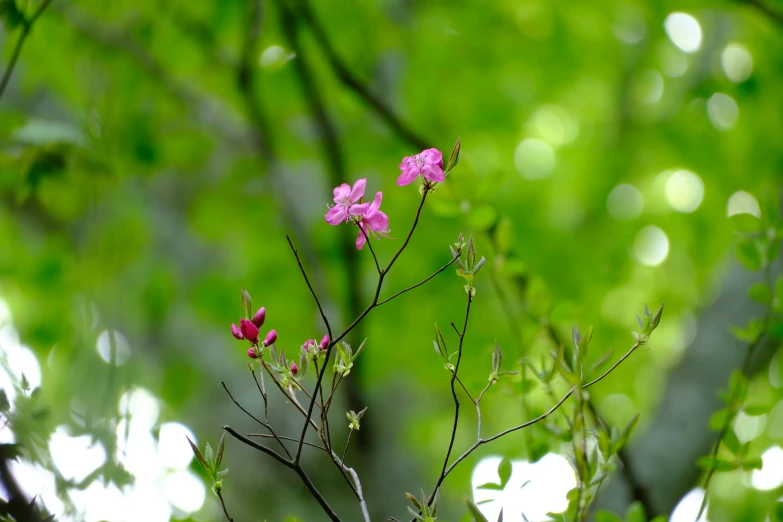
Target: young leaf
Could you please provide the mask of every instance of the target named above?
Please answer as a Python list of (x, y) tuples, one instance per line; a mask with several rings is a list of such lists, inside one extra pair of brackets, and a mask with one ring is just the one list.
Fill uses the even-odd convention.
[(225, 434), (225, 430), (221, 436), (218, 446), (217, 452), (215, 458), (215, 464), (214, 469), (217, 470), (220, 468), (222, 462), (224, 450), (225, 440), (224, 442)]
[(595, 518), (595, 522), (623, 522), (622, 518), (615, 514), (608, 511), (601, 510), (597, 512)]
[(207, 473), (212, 474), (213, 471), (211, 467), (200, 450), (193, 442), (188, 436), (187, 439), (189, 443), (196, 458), (202, 467)]
[(762, 459), (759, 457), (752, 458), (746, 459), (742, 462), (742, 468), (745, 470), (761, 470), (763, 465)]
[(210, 463), (210, 469), (214, 470), (215, 469), (214, 462), (214, 453), (209, 443), (207, 441), (206, 445), (204, 455), (205, 460)]
[(434, 340), (436, 351), (446, 363), (449, 359), (447, 345), (442, 333), (442, 332), (436, 322), (435, 327), (435, 342)]
[(7, 413), (10, 409), (10, 403), (7, 395), (4, 389), (0, 389), (0, 412)]
[(740, 452), (741, 446), (740, 442), (736, 434), (733, 429), (730, 428), (725, 431), (722, 441), (732, 454), (736, 455)]
[(364, 349), (366, 344), (367, 339), (365, 338), (357, 350), (355, 354), (352, 355), (351, 360), (351, 361), (355, 360)]
[(640, 415), (638, 412), (628, 423), (623, 429), (614, 443), (615, 452), (616, 451), (625, 446), (630, 436), (632, 431), (636, 425), (639, 419)]
[(446, 168), (444, 170), (444, 175), (447, 175), (458, 163), (460, 158), (461, 140), (462, 139), (458, 138), (452, 150), (448, 160), (446, 164)]
[(772, 302), (773, 298), (772, 292), (767, 284), (759, 282), (751, 286), (748, 292), (750, 298), (753, 300), (763, 304), (769, 304)]
[(481, 512), (473, 501), (466, 497), (465, 501), (468, 508), (470, 514), (474, 522), (488, 522), (485, 516)]
[(409, 500), (416, 508), (416, 509), (421, 510), (421, 505), (414, 495), (411, 494), (406, 492), (405, 494), (406, 496)]
[(647, 517), (646, 512), (642, 503), (638, 501), (631, 504), (626, 513), (626, 522), (647, 522)]
[(486, 489), (491, 490), (502, 491), (504, 488), (504, 486), (500, 484), (494, 483), (489, 483), (489, 482), (481, 485), (476, 488), (479, 489)]
[(252, 301), (251, 297), (247, 291), (243, 289), (242, 292), (242, 305), (247, 319), (251, 319), (253, 316), (253, 310)]
[(504, 457), (499, 464), (497, 469), (500, 479), (500, 483), (502, 487), (505, 487), (509, 480), (511, 476), (512, 472), (512, 464), (510, 460)]
[(502, 350), (496, 340), (495, 342), (492, 357), (492, 370), (496, 375), (499, 371), (502, 363)]
[(732, 462), (722, 459), (715, 458), (709, 456), (705, 457), (700, 457), (697, 461), (698, 466), (706, 470), (713, 469), (717, 471), (731, 471), (739, 468), (740, 464), (737, 462)]

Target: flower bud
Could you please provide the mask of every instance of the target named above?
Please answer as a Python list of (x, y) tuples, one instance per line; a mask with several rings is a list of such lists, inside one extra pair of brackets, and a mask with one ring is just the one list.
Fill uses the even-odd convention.
[(328, 345), (330, 340), (328, 335), (325, 335), (320, 342), (319, 346), (321, 350), (325, 350)]
[(265, 340), (264, 338), (263, 345), (265, 346), (269, 346), (275, 343), (277, 339), (277, 334), (276, 330), (273, 329), (267, 334)]
[(296, 376), (298, 372), (298, 368), (295, 362), (292, 362), (291, 365), (291, 371), (292, 375)]
[(257, 327), (250, 321), (246, 319), (242, 318), (240, 322), (240, 330), (242, 335), (253, 344), (257, 344), (259, 331)]
[(252, 347), (248, 349), (247, 354), (251, 359), (257, 359), (257, 356), (254, 348)]
[(234, 337), (239, 340), (243, 340), (244, 338), (243, 334), (242, 333), (238, 327), (233, 323), (231, 325), (231, 332)]
[(306, 352), (310, 352), (310, 349), (315, 346), (315, 341), (311, 339), (309, 339), (304, 343), (303, 348), (305, 351)]
[(261, 307), (254, 315), (251, 320), (254, 325), (259, 328), (264, 324), (265, 320), (266, 312), (265, 307)]

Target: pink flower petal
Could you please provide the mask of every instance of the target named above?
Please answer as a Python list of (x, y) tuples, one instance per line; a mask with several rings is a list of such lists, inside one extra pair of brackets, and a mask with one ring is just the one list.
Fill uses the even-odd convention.
[(427, 164), (433, 164), (437, 165), (442, 168), (442, 162), (443, 158), (442, 154), (440, 150), (434, 148), (430, 148), (421, 153)]
[(377, 212), (380, 207), (382, 200), (382, 192), (377, 192), (373, 201), (370, 205), (369, 213)]
[(326, 213), (325, 218), (326, 222), (332, 225), (337, 225), (345, 221), (348, 217), (348, 213), (345, 208), (339, 205), (334, 206)]
[(418, 169), (414, 168), (409, 168), (408, 170), (404, 170), (402, 174), (398, 177), (396, 181), (398, 186), (403, 186), (409, 184), (415, 180), (419, 173)]
[(364, 203), (360, 204), (355, 204), (350, 207), (348, 212), (353, 216), (359, 216), (363, 215), (367, 213), (370, 207), (370, 203)]
[(387, 215), (383, 211), (378, 210), (368, 217), (364, 218), (365, 221), (371, 230), (375, 232), (386, 232), (389, 228), (389, 220)]
[(333, 189), (334, 201), (339, 203), (339, 200), (347, 198), (351, 193), (351, 187), (347, 184), (344, 183)]
[[(366, 242), (365, 234), (360, 229), (358, 235), (356, 242), (356, 247), (358, 250), (362, 250)], [(363, 229), (365, 228), (360, 223), (359, 227)]]
[(350, 201), (354, 203), (360, 200), (364, 196), (366, 184), (366, 177), (358, 180), (354, 183), (353, 188), (350, 194)]
[(431, 181), (435, 182), (439, 182), (444, 181), (445, 177), (443, 171), (439, 166), (435, 165), (427, 165), (422, 168), (422, 176)]

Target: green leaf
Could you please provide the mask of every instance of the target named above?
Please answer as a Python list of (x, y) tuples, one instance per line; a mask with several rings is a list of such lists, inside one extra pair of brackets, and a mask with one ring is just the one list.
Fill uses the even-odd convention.
[(732, 454), (737, 455), (741, 449), (741, 445), (739, 440), (736, 434), (733, 429), (730, 428), (725, 431), (722, 441)]
[(253, 317), (253, 312), (252, 299), (248, 292), (243, 289), (242, 292), (242, 304), (245, 315), (248, 320)]
[(367, 338), (365, 338), (360, 345), (357, 350), (351, 357), (350, 361), (354, 361), (364, 349), (366, 345)]
[(761, 470), (763, 466), (762, 458), (758, 457), (746, 459), (742, 462), (742, 469), (747, 470)]
[(502, 351), (497, 341), (495, 341), (492, 356), (492, 370), (496, 375), (499, 371), (502, 363)]
[(500, 479), (500, 483), (502, 487), (505, 487), (509, 480), (511, 476), (512, 472), (512, 464), (510, 460), (504, 457), (499, 464), (497, 469)]
[(645, 509), (641, 502), (637, 501), (631, 504), (626, 513), (626, 522), (647, 522), (647, 515)]
[(751, 416), (759, 416), (767, 413), (770, 411), (770, 407), (766, 405), (750, 405), (752, 406), (747, 406), (743, 408), (744, 414)]
[(4, 23), (8, 31), (10, 31), (16, 27), (24, 23), (24, 16), (20, 10), (18, 9), (14, 0), (0, 0), (0, 18)]
[(772, 292), (767, 284), (759, 282), (751, 286), (748, 292), (749, 295), (752, 300), (759, 302), (763, 304), (769, 304), (772, 302), (773, 298)]
[(435, 323), (435, 335), (434, 346), (436, 351), (444, 361), (444, 362), (448, 362), (448, 351), (447, 347), (446, 342), (440, 329), (437, 323)]
[(448, 174), (459, 162), (460, 157), (461, 143), (461, 138), (458, 138), (452, 150), (448, 160), (446, 163), (446, 167), (444, 170), (444, 175)]
[(748, 382), (747, 377), (743, 374), (741, 370), (735, 370), (730, 377), (729, 386), (730, 392), (735, 399), (741, 403), (744, 402), (747, 396), (748, 386)]
[(715, 431), (720, 431), (727, 424), (731, 417), (731, 412), (727, 409), (720, 409), (713, 413), (710, 418), (708, 425), (710, 430)]
[(465, 501), (468, 508), (470, 514), (474, 522), (489, 522), (486, 518), (481, 512), (474, 502), (468, 498), (466, 498)]
[(207, 441), (206, 445), (204, 455), (205, 460), (210, 463), (210, 469), (213, 470), (215, 469), (214, 462), (214, 453), (209, 443)]
[(201, 466), (207, 473), (211, 475), (213, 471), (210, 465), (205, 458), (198, 447), (194, 444), (192, 440), (188, 437), (187, 439), (197, 460)]
[(755, 271), (760, 270), (764, 265), (764, 259), (757, 240), (750, 238), (752, 239), (746, 239), (740, 242), (737, 247), (737, 256), (740, 261), (748, 270)]
[(626, 425), (615, 440), (613, 446), (615, 454), (620, 449), (625, 446), (629, 438), (639, 419), (640, 415), (638, 412)]
[(504, 485), (499, 484), (495, 483), (489, 483), (489, 482), (481, 485), (476, 488), (479, 489), (485, 489), (492, 490), (501, 491), (504, 489)]
[(416, 509), (421, 510), (421, 505), (414, 495), (411, 494), (407, 492), (405, 494), (406, 496), (409, 500), (416, 508)]
[(4, 389), (0, 389), (0, 412), (7, 413), (10, 409), (10, 403), (7, 394)]
[(222, 461), (224, 452), (225, 440), (224, 442), (225, 436), (225, 430), (220, 438), (216, 455), (214, 469), (217, 470), (220, 468)]
[(762, 227), (761, 219), (751, 214), (742, 213), (740, 214), (736, 214), (729, 217), (729, 221), (731, 226), (734, 231), (743, 234), (756, 234), (760, 232)]
[(714, 458), (710, 456), (700, 457), (697, 461), (698, 466), (706, 470), (713, 469), (717, 471), (730, 471), (738, 469), (740, 466), (740, 462), (731, 462), (724, 459)]
[(595, 518), (595, 522), (623, 522), (622, 518), (615, 514), (608, 511), (602, 510), (596, 513)]

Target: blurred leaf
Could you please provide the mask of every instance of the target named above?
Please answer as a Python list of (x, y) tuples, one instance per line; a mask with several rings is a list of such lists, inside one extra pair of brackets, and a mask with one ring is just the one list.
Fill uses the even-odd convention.
[(505, 487), (509, 480), (511, 476), (512, 472), (512, 464), (510, 460), (506, 458), (501, 460), (498, 466), (497, 471), (500, 478), (500, 483), (502, 487)]
[(772, 293), (769, 288), (765, 283), (756, 283), (750, 287), (749, 294), (750, 298), (754, 300), (763, 304), (771, 304), (773, 297)]
[(731, 471), (739, 468), (740, 464), (736, 462), (732, 462), (722, 459), (710, 457), (701, 457), (696, 461), (700, 468), (707, 470), (714, 469), (717, 471)]

